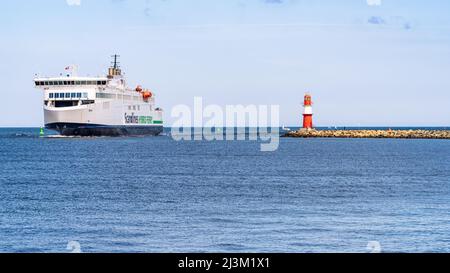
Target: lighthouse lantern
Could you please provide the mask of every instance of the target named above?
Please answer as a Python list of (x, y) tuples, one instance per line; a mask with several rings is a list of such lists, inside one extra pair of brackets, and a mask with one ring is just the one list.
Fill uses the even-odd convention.
[(306, 129), (312, 129), (313, 127), (313, 116), (312, 103), (312, 99), (311, 95), (307, 94), (306, 94), (304, 98), (304, 103), (303, 124), (303, 128)]

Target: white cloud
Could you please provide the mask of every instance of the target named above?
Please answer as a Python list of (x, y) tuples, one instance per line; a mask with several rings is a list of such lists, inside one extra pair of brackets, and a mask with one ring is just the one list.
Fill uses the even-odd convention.
[(80, 6), (81, 4), (81, 0), (66, 0), (67, 4), (70, 6)]
[(371, 6), (380, 6), (382, 4), (382, 0), (366, 0), (368, 5)]

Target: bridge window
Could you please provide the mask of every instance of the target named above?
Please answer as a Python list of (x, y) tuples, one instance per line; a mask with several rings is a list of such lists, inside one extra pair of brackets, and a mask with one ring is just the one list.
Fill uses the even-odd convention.
[[(105, 81), (97, 81), (96, 84), (99, 85), (106, 85), (107, 82)], [(95, 85), (95, 82), (94, 83)]]
[(81, 81), (81, 85), (86, 85), (88, 83), (85, 81)]
[(55, 93), (55, 98), (59, 98), (59, 93)]
[(66, 93), (65, 96), (65, 98), (70, 98), (70, 93)]
[(78, 101), (56, 101), (55, 103), (55, 107), (57, 108), (72, 107), (76, 106), (78, 105)]
[(84, 100), (83, 102), (82, 100), (82, 105), (86, 105), (93, 104), (96, 102), (92, 100)]
[(49, 93), (49, 97), (50, 99), (54, 98), (54, 93)]
[(58, 81), (59, 85), (63, 85), (63, 81), (59, 81), (59, 83)]
[(88, 93), (83, 93), (82, 96), (84, 98), (88, 98)]
[(76, 97), (76, 93), (71, 93), (71, 98), (75, 98)]
[(82, 93), (81, 95), (81, 93), (77, 93), (77, 98), (81, 98)]

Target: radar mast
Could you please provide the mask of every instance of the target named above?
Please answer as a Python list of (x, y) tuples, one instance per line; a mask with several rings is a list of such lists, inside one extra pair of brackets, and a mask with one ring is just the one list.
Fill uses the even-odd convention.
[(114, 58), (113, 59), (111, 66), (108, 70), (108, 78), (113, 78), (116, 76), (120, 76), (122, 75), (120, 67), (120, 62), (119, 64), (118, 60), (120, 57), (120, 56), (116, 54), (110, 57)]

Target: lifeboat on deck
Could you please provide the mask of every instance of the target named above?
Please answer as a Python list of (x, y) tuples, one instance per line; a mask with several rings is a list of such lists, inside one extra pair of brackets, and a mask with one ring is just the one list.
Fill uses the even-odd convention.
[(151, 92), (148, 90), (144, 91), (143, 90), (142, 95), (144, 100), (148, 100), (152, 98), (153, 96), (152, 92)]

